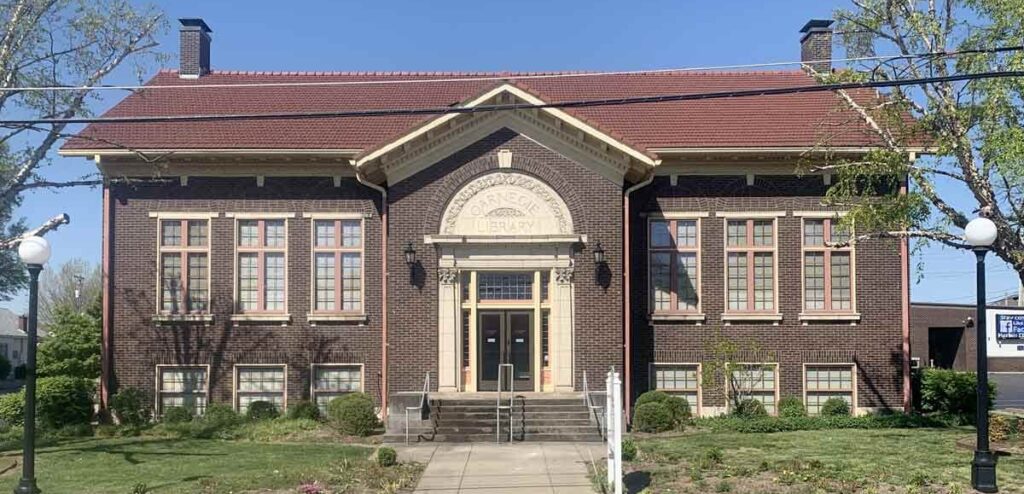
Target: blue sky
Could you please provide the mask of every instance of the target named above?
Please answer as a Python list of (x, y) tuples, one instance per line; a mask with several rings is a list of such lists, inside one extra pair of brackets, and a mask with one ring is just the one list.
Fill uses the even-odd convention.
[[(203, 17), (213, 30), (212, 65), (218, 69), (257, 70), (625, 70), (741, 64), (798, 60), (798, 30), (809, 18), (827, 18), (835, 7), (847, 7), (849, 2), (818, 0), (735, 1), (721, 2), (668, 0), (643, 2), (519, 0), (514, 2), (450, 1), (402, 1), (370, 2), (249, 0), (245, 2), (178, 0), (158, 2), (172, 23), (161, 39), (161, 50), (174, 56), (177, 50), (177, 17)], [(36, 193), (27, 197), (19, 211), (33, 226), (59, 212), (69, 212), (73, 223), (50, 235), (54, 251), (53, 264), (78, 256), (98, 263), (101, 249), (101, 193), (97, 188)], [(912, 287), (913, 300), (970, 303), (974, 298), (973, 254), (930, 246), (915, 259), (923, 262), (924, 277)], [(1008, 266), (989, 257), (989, 297), (1017, 289), (1017, 280)], [(75, 177), (94, 171), (90, 160), (54, 157), (46, 172), (50, 178)], [(968, 204), (962, 191), (947, 187), (939, 192), (955, 203)], [(101, 112), (122, 97), (112, 92), (93, 108)], [(0, 306), (23, 312), (27, 297), (23, 295)], [(136, 83), (132, 74), (124, 70), (106, 83)]]

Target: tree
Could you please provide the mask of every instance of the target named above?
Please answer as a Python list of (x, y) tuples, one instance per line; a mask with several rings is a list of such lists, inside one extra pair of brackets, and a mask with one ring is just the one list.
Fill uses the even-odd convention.
[(722, 393), (723, 401), (729, 405), (731, 410), (737, 410), (744, 401), (754, 398), (761, 384), (777, 378), (773, 374), (776, 366), (770, 364), (757, 364), (752, 362), (775, 362), (779, 360), (774, 353), (762, 350), (755, 341), (747, 339), (732, 339), (725, 337), (720, 327), (706, 344), (704, 360), (701, 371), (702, 386), (709, 391), (717, 390)]
[(92, 302), (102, 296), (102, 272), (100, 267), (83, 259), (75, 258), (67, 261), (58, 268), (43, 270), (40, 281), (39, 310), (39, 320), (45, 327), (54, 321), (59, 310), (64, 309), (74, 312), (82, 312), (87, 310)]
[[(102, 83), (112, 72), (123, 66), (133, 66), (140, 77), (144, 66), (155, 57), (156, 36), (165, 25), (163, 15), (153, 7), (136, 7), (126, 0), (0, 0), (0, 116), (7, 118), (67, 118), (90, 115), (90, 103), (97, 98), (94, 90), (86, 89)], [(59, 214), (29, 231), (23, 221), (15, 219), (14, 214), (24, 193), (36, 190), (101, 184), (95, 173), (69, 181), (47, 179), (44, 172), (54, 146), (68, 135), (66, 122), (45, 125), (11, 124), (0, 126), (0, 300), (7, 300), (25, 286), (27, 277), (13, 250), (24, 235), (42, 235), (67, 223), (69, 219), (66, 214)], [(40, 91), (24, 89), (38, 87), (64, 89)]]
[(40, 377), (53, 376), (65, 376), (92, 379), (99, 378), (101, 370), (101, 330), (100, 319), (93, 311), (77, 312), (60, 307), (56, 312), (53, 324), (48, 328), (49, 334), (39, 346), (38, 363), (38, 373)]
[[(928, 81), (889, 89), (880, 97), (858, 97), (850, 91), (836, 91), (841, 104), (853, 110), (859, 126), (866, 126), (883, 147), (858, 158), (841, 158), (837, 153), (812, 169), (833, 172), (833, 184), (826, 197), (831, 204), (850, 209), (843, 222), (857, 231), (851, 242), (871, 238), (915, 238), (965, 249), (960, 232), (975, 214), (985, 215), (997, 225), (999, 237), (991, 250), (1024, 278), (1024, 104), (1024, 77), (1004, 77), (960, 81)], [(994, 51), (990, 49), (1020, 46), (1024, 35), (1024, 0), (853, 0), (854, 8), (834, 13), (849, 58), (894, 53), (900, 56), (872, 60), (829, 74), (814, 73), (824, 82), (918, 79), (985, 72), (1024, 70), (1024, 52), (1018, 49)], [(910, 150), (925, 145), (930, 155), (915, 159)], [(900, 192), (903, 179), (909, 181), (906, 192)], [(965, 202), (951, 198), (962, 194), (970, 199)], [(827, 141), (820, 146), (828, 151)]]

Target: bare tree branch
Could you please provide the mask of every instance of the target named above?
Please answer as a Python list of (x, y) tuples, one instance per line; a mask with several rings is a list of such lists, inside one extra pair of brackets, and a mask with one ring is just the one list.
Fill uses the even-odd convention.
[(70, 223), (70, 216), (65, 213), (53, 217), (34, 229), (28, 231), (19, 237), (4, 239), (0, 239), (0, 250), (4, 250), (16, 248), (26, 238), (36, 236), (43, 236), (47, 233), (55, 230), (62, 226)]

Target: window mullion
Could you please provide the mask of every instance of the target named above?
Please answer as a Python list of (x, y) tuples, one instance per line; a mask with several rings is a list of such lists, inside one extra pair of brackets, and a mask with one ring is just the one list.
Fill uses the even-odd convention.
[(188, 292), (189, 288), (188, 280), (189, 264), (189, 253), (186, 251), (181, 251), (180, 256), (181, 267), (179, 278), (179, 283), (181, 283), (178, 296), (180, 305), (180, 313), (191, 313), (190, 308), (188, 304), (189, 300), (189, 296)]
[(340, 312), (345, 310), (343, 303), (344, 297), (343, 290), (344, 286), (342, 277), (343, 271), (342, 263), (343, 259), (343, 254), (338, 251), (333, 252), (334, 260), (334, 280), (333, 280), (335, 291), (334, 297), (335, 301), (335, 310)]

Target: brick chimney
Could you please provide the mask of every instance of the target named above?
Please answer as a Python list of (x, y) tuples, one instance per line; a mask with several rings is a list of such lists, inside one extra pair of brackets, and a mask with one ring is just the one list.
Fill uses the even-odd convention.
[(801, 46), (801, 61), (818, 72), (831, 72), (831, 61), (806, 64), (806, 62), (832, 59), (832, 43), (833, 31), (831, 27), (833, 20), (813, 19), (806, 23), (800, 31), (803, 35), (800, 40)]
[(183, 18), (178, 20), (181, 24), (180, 33), (180, 62), (179, 77), (192, 79), (210, 73), (210, 55), (211, 31), (202, 18)]
[(23, 315), (19, 315), (21, 316), (18, 316), (18, 325), (20, 330), (27, 333), (27, 317)]

